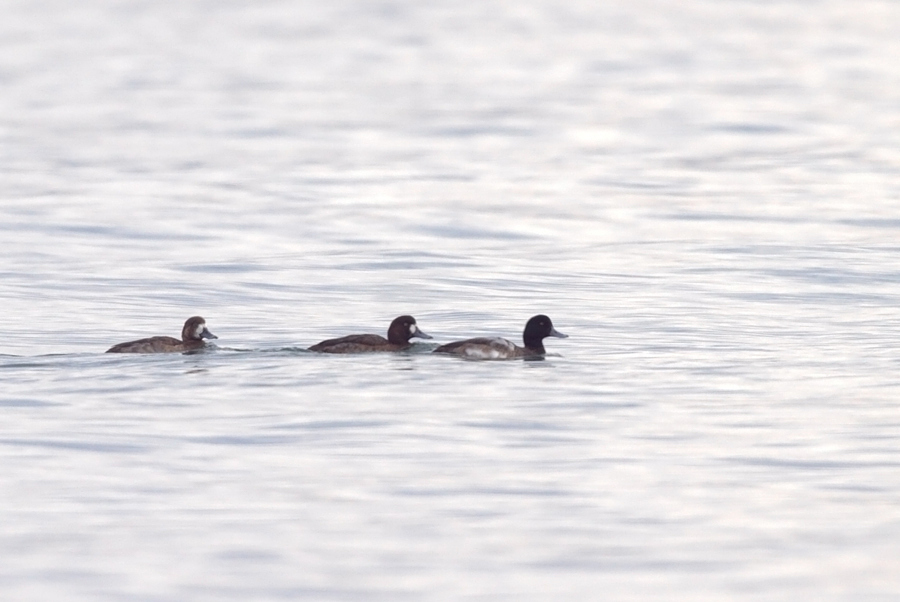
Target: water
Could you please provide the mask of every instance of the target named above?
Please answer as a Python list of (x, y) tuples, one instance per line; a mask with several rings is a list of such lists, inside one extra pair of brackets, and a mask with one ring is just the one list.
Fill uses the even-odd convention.
[[(0, 23), (0, 211), (3, 326), (0, 347), (0, 585), (4, 600), (738, 600), (893, 600), (900, 597), (900, 417), (897, 406), (900, 320), (900, 63), (900, 5), (889, 1), (755, 2), (504, 3), (64, 2), (5, 2)], [(526, 319), (545, 312), (570, 339), (548, 339), (545, 361), (473, 362), (428, 354), (436, 344), (487, 333), (519, 340)], [(302, 351), (321, 339), (357, 332), (379, 332), (401, 313), (411, 313), (434, 339), (396, 356), (328, 357)], [(220, 339), (208, 354), (131, 357), (102, 354), (113, 343), (156, 334), (178, 335), (184, 319), (200, 313)]]

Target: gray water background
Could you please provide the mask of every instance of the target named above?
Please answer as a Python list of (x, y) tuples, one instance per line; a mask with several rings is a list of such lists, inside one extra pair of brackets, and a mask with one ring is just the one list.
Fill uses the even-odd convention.
[[(0, 21), (0, 584), (3, 600), (898, 600), (900, 580), (900, 4), (888, 1), (372, 2), (6, 1)], [(486, 333), (519, 340), (525, 320), (545, 312), (570, 339), (550, 339), (545, 362), (474, 362), (429, 355), (435, 344)], [(357, 332), (381, 332), (400, 313), (411, 313), (434, 339), (405, 354), (329, 357), (302, 351), (321, 339)], [(206, 317), (218, 348), (198, 355), (110, 356), (101, 353), (113, 343), (156, 334), (173, 335), (195, 313)]]

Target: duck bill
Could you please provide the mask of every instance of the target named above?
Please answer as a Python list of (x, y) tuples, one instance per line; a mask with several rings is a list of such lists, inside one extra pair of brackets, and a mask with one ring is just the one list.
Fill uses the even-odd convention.
[(200, 338), (203, 339), (217, 339), (218, 337), (212, 333), (206, 328), (204, 328), (202, 332), (200, 334)]
[(416, 332), (412, 334), (410, 338), (416, 337), (426, 339), (433, 339), (433, 337), (432, 336), (425, 333), (420, 329), (417, 326)]
[(556, 330), (555, 328), (551, 327), (551, 332), (550, 330), (549, 336), (551, 336), (559, 338), (568, 338), (568, 335), (562, 333)]

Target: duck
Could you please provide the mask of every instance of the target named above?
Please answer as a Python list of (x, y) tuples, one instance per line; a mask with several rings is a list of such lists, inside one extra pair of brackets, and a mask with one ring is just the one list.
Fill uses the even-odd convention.
[(338, 354), (344, 354), (374, 352), (387, 352), (400, 351), (411, 347), (410, 339), (414, 337), (429, 339), (433, 338), (418, 327), (415, 318), (409, 315), (402, 315), (393, 320), (388, 329), (388, 338), (373, 334), (362, 334), (352, 335), (326, 340), (309, 347), (309, 351)]
[(185, 322), (182, 331), (182, 340), (167, 336), (156, 336), (118, 344), (108, 349), (106, 353), (150, 353), (183, 352), (198, 350), (206, 346), (204, 339), (217, 339), (218, 337), (209, 331), (204, 318), (199, 316), (193, 316)]
[(456, 355), (472, 359), (509, 359), (542, 356), (546, 353), (543, 343), (544, 338), (550, 336), (561, 338), (568, 338), (568, 336), (556, 330), (548, 316), (542, 314), (531, 317), (526, 324), (523, 334), (524, 347), (520, 347), (506, 339), (498, 337), (482, 337), (452, 342), (438, 347), (432, 352)]

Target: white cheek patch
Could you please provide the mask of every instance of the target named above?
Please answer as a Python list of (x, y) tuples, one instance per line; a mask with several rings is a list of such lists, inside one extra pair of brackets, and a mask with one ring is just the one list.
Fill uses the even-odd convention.
[(204, 323), (200, 323), (195, 330), (195, 337), (200, 339), (202, 334), (206, 328), (206, 324)]
[(409, 332), (411, 336), (412, 335), (415, 334), (418, 330), (416, 324), (410, 324), (409, 328)]

